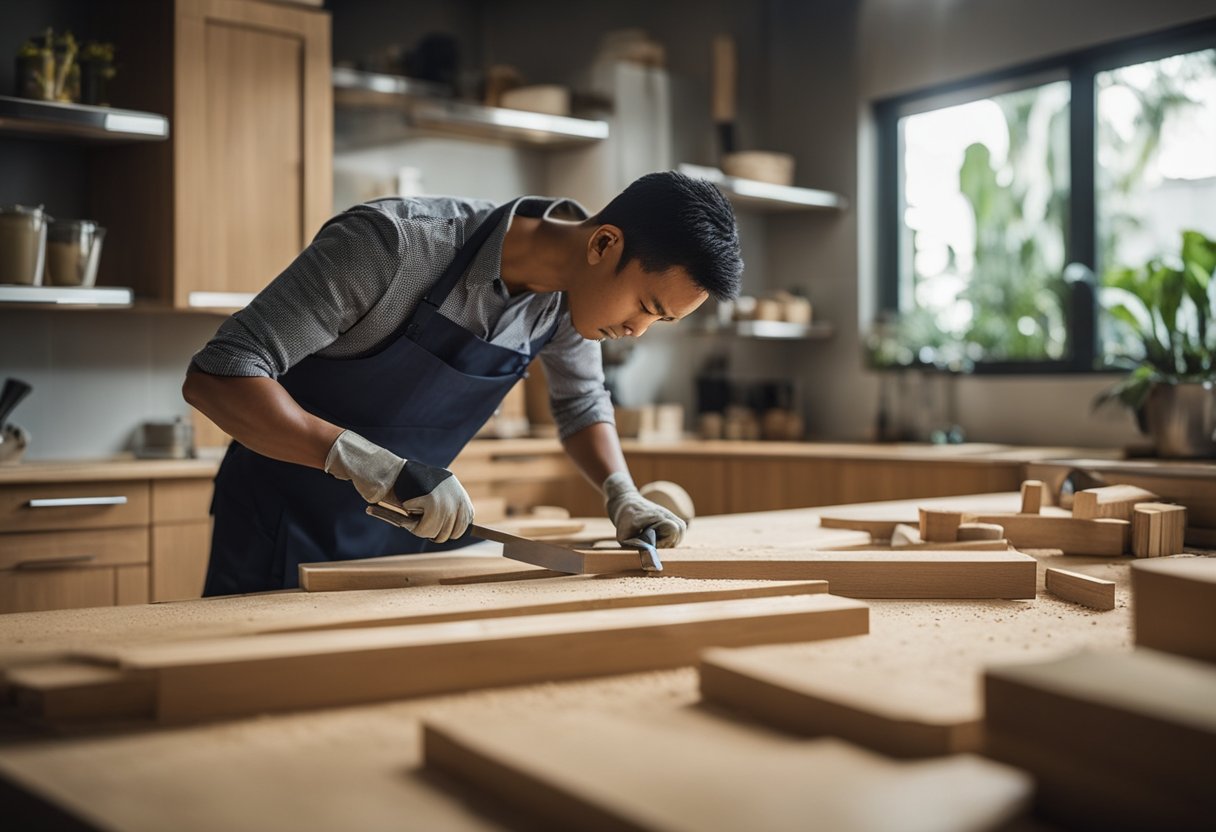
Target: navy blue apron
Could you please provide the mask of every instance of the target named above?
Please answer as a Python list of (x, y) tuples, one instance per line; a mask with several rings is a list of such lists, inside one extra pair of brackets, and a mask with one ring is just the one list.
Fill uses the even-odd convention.
[[(482, 222), (406, 321), (371, 353), (343, 360), (309, 355), (278, 379), (303, 409), (341, 427), (350, 429), (403, 457), (446, 468), (493, 413), (510, 390), (524, 375), (529, 362), (556, 332), (556, 323), (524, 352), (492, 344), (439, 314), (440, 307), (492, 232), (519, 200), (498, 207)], [(212, 510), (214, 517), (212, 545), (204, 592), (208, 596), (297, 587), (297, 564), (419, 552), (468, 544), (470, 539), (439, 546), (365, 514), (366, 503), (350, 482), (338, 480), (319, 470), (264, 457), (233, 441), (216, 476)]]

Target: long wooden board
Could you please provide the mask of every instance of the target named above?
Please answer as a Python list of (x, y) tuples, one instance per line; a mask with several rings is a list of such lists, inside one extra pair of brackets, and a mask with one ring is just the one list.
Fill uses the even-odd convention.
[(1216, 663), (1216, 557), (1171, 557), (1136, 561), (1131, 567), (1135, 640), (1138, 645)]
[(741, 710), (756, 719), (787, 731), (810, 736), (835, 736), (895, 758), (926, 757), (981, 750), (983, 717), (981, 692), (972, 680), (951, 690), (917, 672), (892, 673), (882, 668), (842, 667), (840, 663), (763, 648), (730, 649), (715, 649), (704, 652), (699, 667), (701, 694), (706, 701)]
[(868, 633), (868, 608), (860, 602), (828, 595), (806, 595), (575, 612), (377, 628), (277, 634), (95, 651), (85, 657), (130, 670), (154, 672), (157, 718), (167, 722), (247, 715), (275, 711), (346, 705), (444, 692), (630, 672), (693, 664), (701, 648), (810, 640)]
[(1115, 582), (1059, 568), (1049, 567), (1045, 573), (1045, 587), (1048, 592), (1062, 599), (1100, 610), (1106, 611), (1115, 609)]
[(652, 716), (608, 713), (486, 714), (423, 721), (425, 764), (514, 807), (540, 828), (594, 830), (662, 830), (666, 832), (822, 830), (930, 830), (950, 832), (996, 828), (1020, 814), (1028, 803), (1032, 785), (1024, 774), (968, 754), (937, 761), (895, 762), (834, 739), (807, 740), (777, 737), (693, 710)]
[[(985, 705), (989, 755), (1034, 772), (1057, 821), (1099, 828), (1165, 828), (1203, 828), (1216, 814), (1216, 675), (1209, 664), (1139, 648), (1132, 652), (1084, 652), (1052, 661), (990, 668), (985, 675)], [(1115, 784), (1130, 777), (1142, 790), (1134, 799), (1112, 788), (1099, 803), (1082, 796), (1090, 794), (1085, 777), (1096, 778), (1108, 773)], [(1082, 775), (1074, 791), (1074, 775)]]
[(298, 568), (300, 588), (309, 592), (321, 592), (432, 586), (454, 581), (467, 582), (485, 582), (525, 580), (556, 577), (565, 574), (499, 557), (474, 557), (456, 554), (388, 556), (364, 560), (309, 563), (300, 564)]
[(1004, 529), (1005, 536), (1014, 547), (1026, 549), (1058, 549), (1066, 554), (1118, 556), (1130, 550), (1130, 522), (1118, 519), (1082, 519), (1067, 517), (1036, 515), (978, 515), (976, 522), (1000, 524)]
[[(987, 541), (956, 550), (946, 543), (944, 548), (904, 547), (884, 550), (846, 549), (817, 550), (785, 548), (736, 549), (682, 548), (663, 551), (664, 572), (649, 579), (659, 582), (668, 578), (801, 581), (827, 580), (832, 594), (863, 598), (1034, 598), (1035, 559), (1007, 548), (1006, 544)], [(545, 570), (496, 573), (493, 567), (469, 566), (470, 577), (463, 579), (458, 576), (464, 565), (433, 561), (434, 569), (405, 557), (390, 564), (358, 566), (345, 570), (340, 566), (300, 567), (313, 587), (356, 589), (419, 585), (433, 580), (452, 583), (531, 579), (556, 575)], [(580, 568), (584, 573), (607, 575), (642, 575), (636, 551), (579, 549)]]

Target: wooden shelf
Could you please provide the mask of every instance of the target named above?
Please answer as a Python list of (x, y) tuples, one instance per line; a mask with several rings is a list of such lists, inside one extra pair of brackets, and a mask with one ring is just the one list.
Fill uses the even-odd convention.
[(713, 182), (731, 201), (738, 208), (760, 212), (784, 212), (821, 210), (842, 211), (849, 205), (845, 196), (828, 191), (781, 185), (729, 176), (712, 167), (688, 164), (680, 164), (677, 170), (689, 176)]
[(818, 322), (808, 325), (779, 321), (756, 320), (752, 321), (740, 321), (727, 324), (712, 323), (698, 330), (701, 335), (725, 335), (734, 337), (767, 340), (826, 340), (834, 334), (833, 326), (827, 322)]
[(170, 131), (167, 117), (152, 113), (103, 107), (51, 102), (5, 96), (0, 96), (0, 134), (34, 137), (47, 137), (106, 142), (159, 141), (167, 139)]
[(335, 67), (333, 74), (335, 108), (396, 114), (402, 117), (394, 123), (395, 129), (375, 131), (377, 141), (387, 141), (425, 134), (459, 137), (545, 148), (562, 148), (598, 142), (608, 137), (609, 125), (604, 121), (551, 115), (527, 111), (483, 106), (442, 97), (442, 87), (402, 77), (365, 72)]

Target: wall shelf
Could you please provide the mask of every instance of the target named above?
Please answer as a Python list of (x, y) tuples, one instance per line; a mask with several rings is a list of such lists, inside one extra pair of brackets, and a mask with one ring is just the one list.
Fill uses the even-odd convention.
[(442, 97), (443, 87), (397, 76), (365, 72), (340, 67), (333, 70), (335, 108), (348, 110), (397, 113), (402, 116), (399, 135), (391, 136), (380, 133), (379, 139), (402, 138), (421, 133), (510, 143), (541, 148), (562, 148), (598, 142), (609, 136), (609, 125), (605, 121), (550, 115), (542, 113), (484, 106)]
[(0, 285), (0, 307), (49, 308), (127, 308), (132, 306), (133, 292), (130, 288), (106, 287)]
[(168, 139), (169, 123), (165, 116), (146, 112), (0, 96), (0, 133), (20, 136), (61, 138), (103, 142), (158, 141)]
[(743, 338), (767, 340), (826, 340), (834, 334), (833, 326), (827, 322), (817, 322), (807, 325), (782, 321), (760, 320), (750, 320), (724, 324), (713, 322), (699, 329), (697, 333), (705, 335), (722, 335)]
[(848, 200), (842, 195), (822, 190), (781, 185), (729, 176), (716, 168), (689, 164), (680, 164), (677, 170), (687, 175), (714, 183), (731, 201), (737, 208), (762, 212), (788, 212), (822, 210), (841, 211), (848, 207)]

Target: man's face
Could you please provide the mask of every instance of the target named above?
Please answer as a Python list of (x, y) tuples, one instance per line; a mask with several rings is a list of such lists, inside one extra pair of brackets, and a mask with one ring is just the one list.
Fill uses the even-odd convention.
[(664, 272), (646, 272), (636, 258), (617, 273), (622, 249), (621, 231), (614, 226), (601, 226), (592, 236), (587, 252), (587, 268), (567, 291), (573, 326), (585, 339), (598, 340), (640, 336), (655, 322), (679, 320), (697, 309), (708, 297), (708, 293), (696, 284), (685, 269), (676, 267)]

